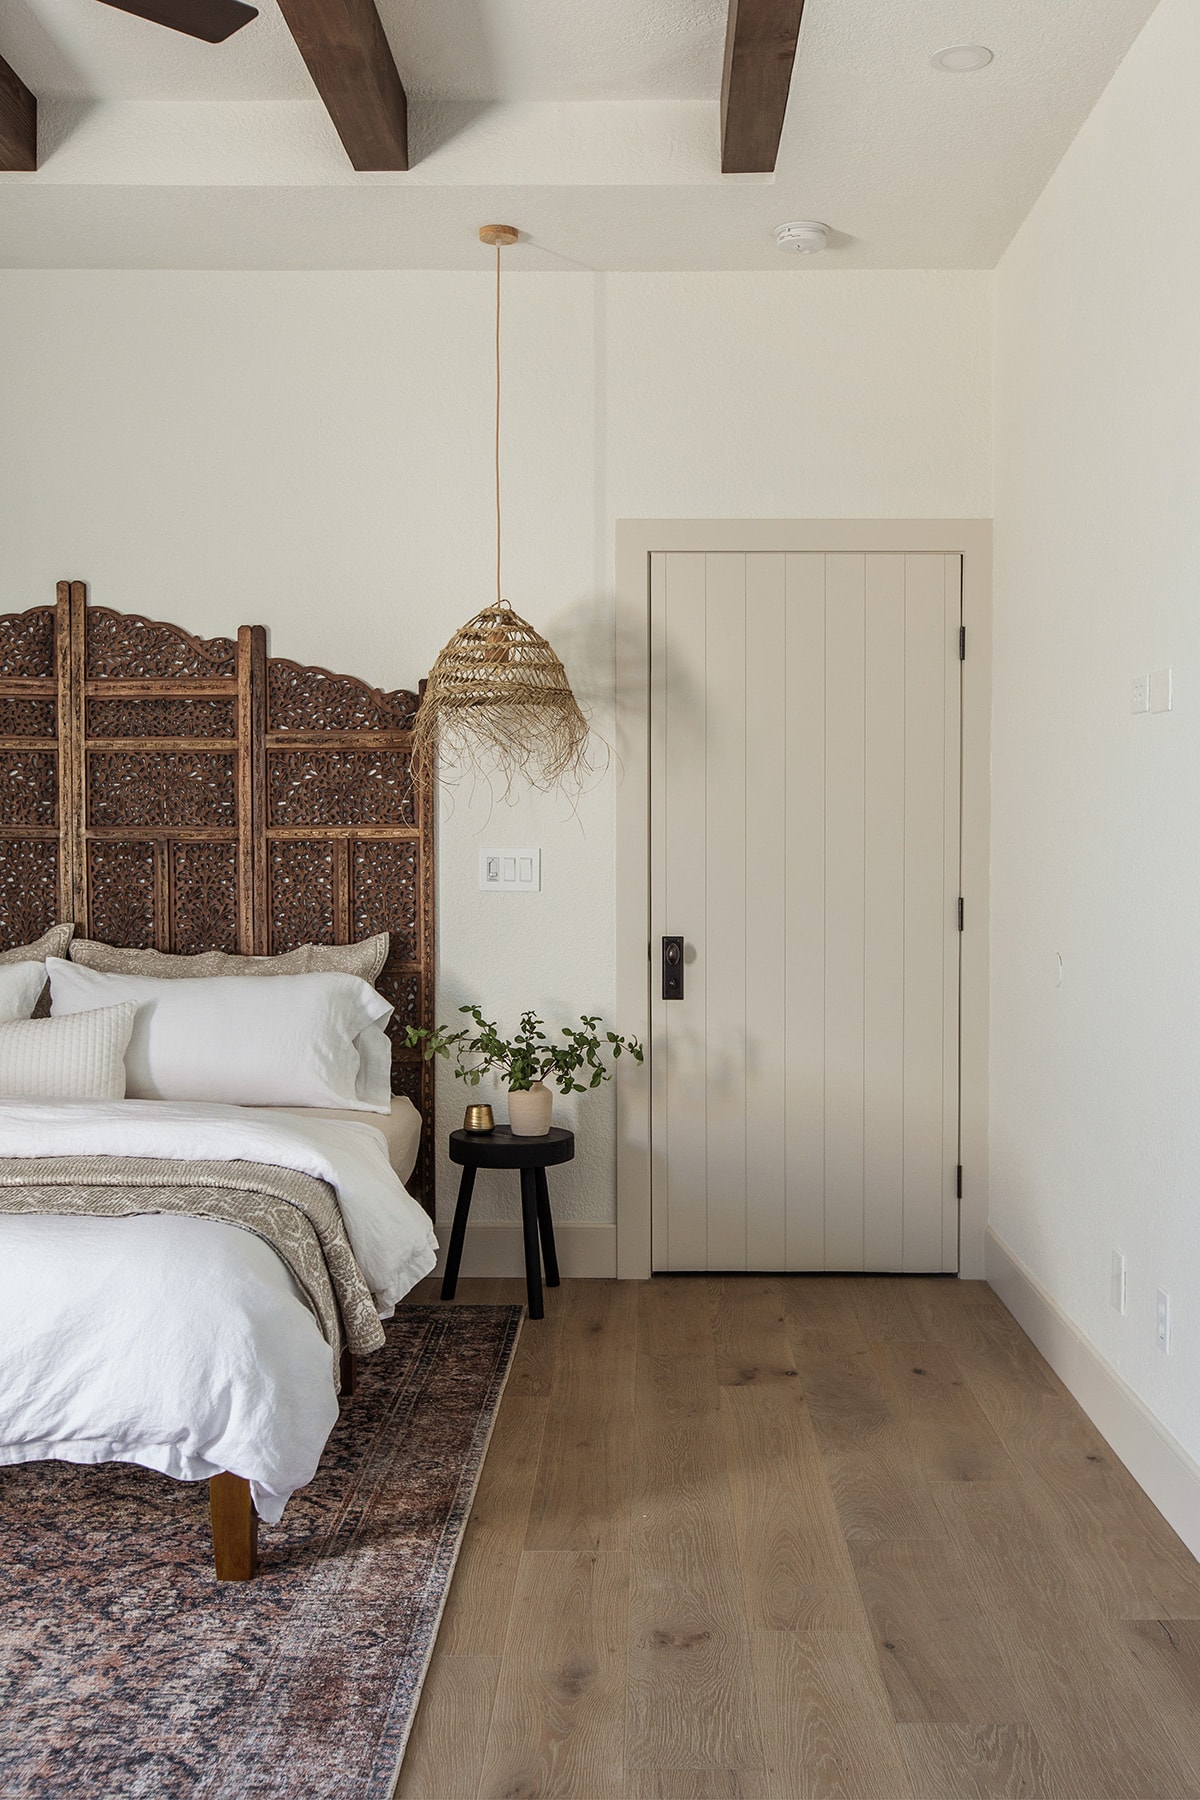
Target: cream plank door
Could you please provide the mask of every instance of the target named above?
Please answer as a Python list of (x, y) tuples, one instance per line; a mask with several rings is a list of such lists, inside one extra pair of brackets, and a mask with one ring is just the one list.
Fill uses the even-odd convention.
[[(662, 553), (651, 557), (651, 901), (653, 1266), (657, 1270), (951, 1272), (958, 1267), (959, 844), (961, 559), (942, 555)], [(660, 947), (664, 934), (685, 938), (684, 998), (662, 999)]]

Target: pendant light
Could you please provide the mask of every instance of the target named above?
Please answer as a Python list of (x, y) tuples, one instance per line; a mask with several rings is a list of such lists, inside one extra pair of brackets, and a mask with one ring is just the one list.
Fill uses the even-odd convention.
[(427, 682), (414, 727), (414, 747), (418, 758), (436, 753), (441, 763), (474, 768), (487, 777), (500, 776), (508, 791), (519, 774), (543, 792), (579, 783), (585, 771), (589, 730), (573, 694), (563, 665), (547, 641), (501, 597), (500, 366), (501, 249), (517, 241), (517, 229), (497, 223), (480, 228), (479, 238), (496, 251), (495, 326), (495, 459), (496, 599), (466, 623), (438, 655)]

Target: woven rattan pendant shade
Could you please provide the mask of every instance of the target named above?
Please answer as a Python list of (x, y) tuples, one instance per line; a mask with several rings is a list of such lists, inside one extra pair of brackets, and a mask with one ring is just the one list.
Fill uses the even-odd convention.
[(534, 786), (548, 791), (579, 772), (590, 732), (571, 690), (563, 665), (547, 641), (504, 600), (483, 609), (457, 632), (434, 662), (416, 721), (416, 749), (422, 756), (436, 748), (442, 761), (476, 766), (489, 775), (497, 772), (509, 780), (519, 772)]
[(415, 723), (414, 749), (419, 758), (437, 755), (440, 766), (471, 767), (489, 778), (498, 776), (508, 789), (518, 774), (545, 792), (582, 779), (590, 731), (572, 692), (563, 665), (547, 641), (501, 597), (500, 414), (500, 251), (518, 238), (515, 227), (492, 225), (481, 228), (479, 237), (496, 251), (495, 326), (495, 451), (496, 601), (471, 618), (440, 652), (430, 673)]

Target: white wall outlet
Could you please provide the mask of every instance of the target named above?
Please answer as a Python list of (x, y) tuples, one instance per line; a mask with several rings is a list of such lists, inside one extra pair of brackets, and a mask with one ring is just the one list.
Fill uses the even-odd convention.
[(1154, 713), (1169, 712), (1172, 708), (1172, 672), (1169, 668), (1152, 672), (1149, 678), (1149, 694), (1150, 710)]
[(541, 850), (536, 848), (518, 849), (485, 849), (480, 852), (480, 866), (479, 883), (481, 889), (496, 891), (541, 891)]
[(1112, 1253), (1110, 1298), (1113, 1309), (1123, 1316), (1126, 1312), (1127, 1302), (1127, 1288), (1126, 1261), (1124, 1255), (1115, 1249)]
[(1165, 1355), (1170, 1353), (1171, 1306), (1170, 1295), (1161, 1288), (1156, 1291), (1156, 1344)]
[(1131, 693), (1131, 712), (1135, 714), (1148, 712), (1150, 708), (1150, 695), (1149, 691), (1150, 679), (1148, 675), (1139, 675), (1133, 679)]

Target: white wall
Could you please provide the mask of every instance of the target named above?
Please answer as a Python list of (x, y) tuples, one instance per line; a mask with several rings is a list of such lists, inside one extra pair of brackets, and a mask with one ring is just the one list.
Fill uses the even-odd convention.
[[(414, 685), (450, 633), (492, 595), (490, 277), (481, 273), (0, 273), (0, 610), (16, 610), (50, 597), (57, 577), (86, 578), (94, 601), (170, 619), (211, 635), (248, 621), (268, 624), (276, 651), (395, 685)], [(613, 521), (620, 516), (981, 516), (989, 507), (990, 276), (972, 273), (844, 273), (794, 270), (766, 275), (513, 275), (505, 288), (506, 595), (550, 636), (610, 737)], [(527, 798), (510, 810), (460, 788), (445, 803), (439, 867), (440, 1013), (474, 997), (511, 1019), (527, 1003), (558, 1017), (593, 1008), (610, 1016), (614, 997), (611, 775), (578, 808)], [(604, 1224), (613, 1218), (614, 1131), (609, 1090), (558, 1110), (581, 1128), (578, 1162), (554, 1181), (558, 1216)], [(482, 844), (543, 844), (545, 889), (538, 897), (480, 895), (476, 861)], [(511, 1195), (480, 1184), (480, 1218), (512, 1216)], [(464, 1091), (443, 1081), (440, 1128), (460, 1122)], [(454, 1190), (443, 1169), (442, 1208)]]
[[(1194, 1457), (1200, 1457), (1200, 470), (1200, 144), (1193, 87), (1200, 62), (1200, 12), (1192, 0), (1163, 0), (1007, 253), (997, 273), (992, 955), (991, 1224), (1081, 1331)], [(1133, 676), (1172, 666), (1176, 709), (1163, 716), (1130, 715)], [(1129, 1313), (1122, 1319), (1108, 1304), (1112, 1248), (1129, 1258)], [(1173, 1341), (1169, 1358), (1154, 1346), (1155, 1286), (1173, 1295)]]
[(910, 272), (862, 278), (826, 269), (792, 275), (653, 275), (610, 277), (608, 394), (609, 511), (613, 517), (979, 517), (990, 513), (989, 432), (992, 372), (978, 340), (990, 327), (991, 273)]

